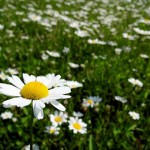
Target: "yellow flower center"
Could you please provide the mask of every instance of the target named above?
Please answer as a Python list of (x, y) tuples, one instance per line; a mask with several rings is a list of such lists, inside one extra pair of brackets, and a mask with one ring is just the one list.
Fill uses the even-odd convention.
[(35, 82), (37, 81), (33, 82), (30, 82), (28, 83), (22, 88), (20, 93), (23, 98), (31, 99), (34, 100), (38, 100), (40, 99), (48, 96), (48, 89), (43, 83), (39, 82)]
[(73, 126), (75, 129), (80, 130), (82, 128), (80, 124), (76, 122), (76, 123), (73, 124)]
[(51, 129), (49, 130), (50, 134), (52, 134), (56, 131), (53, 129)]
[(62, 120), (63, 119), (59, 116), (56, 116), (55, 119), (56, 122), (61, 122)]
[(86, 103), (93, 104), (93, 100), (90, 99), (86, 101), (88, 102)]

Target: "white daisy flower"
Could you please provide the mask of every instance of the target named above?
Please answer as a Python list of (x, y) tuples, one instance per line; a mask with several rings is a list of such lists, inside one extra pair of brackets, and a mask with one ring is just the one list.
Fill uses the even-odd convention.
[(140, 87), (144, 86), (143, 85), (143, 84), (140, 80), (133, 78), (129, 78), (128, 81), (134, 85), (136, 85)]
[(83, 99), (83, 101), (82, 106), (85, 107), (93, 107), (99, 104), (99, 102), (103, 101), (101, 100), (103, 99), (98, 96), (90, 96), (86, 99)]
[(13, 114), (10, 112), (3, 112), (5, 113), (1, 113), (1, 117), (3, 120), (8, 119), (12, 119)]
[(49, 114), (50, 120), (54, 126), (56, 126), (60, 125), (64, 122), (67, 122), (68, 115), (66, 113), (55, 111), (54, 114), (50, 114), (50, 116)]
[(46, 50), (47, 54), (51, 56), (52, 57), (60, 57), (60, 53), (59, 53), (55, 51), (50, 51)]
[(14, 75), (18, 74), (18, 71), (15, 69), (8, 68), (7, 71), (9, 73), (12, 75)]
[(132, 118), (132, 119), (137, 120), (141, 119), (140, 118), (140, 115), (137, 113), (133, 111), (130, 111), (129, 114)]
[[(39, 150), (39, 146), (37, 144), (33, 144), (32, 147), (33, 150)], [(22, 150), (30, 150), (30, 145), (27, 145), (23, 147)]]
[(70, 87), (71, 88), (76, 88), (84, 86), (83, 85), (83, 84), (76, 81), (66, 81), (65, 85)]
[(51, 103), (53, 106), (62, 111), (65, 111), (65, 107), (56, 100), (61, 99), (71, 98), (70, 97), (70, 96), (64, 94), (67, 94), (71, 92), (70, 88), (65, 86), (59, 87), (51, 88), (53, 84), (53, 81), (49, 80), (49, 78), (42, 76), (34, 77), (36, 76), (25, 74), (23, 74), (24, 84), (20, 79), (20, 78), (16, 76), (8, 77), (9, 82), (13, 85), (0, 83), (0, 93), (8, 96), (12, 96), (16, 98), (12, 98), (3, 102), (4, 107), (9, 107), (14, 106), (23, 107), (29, 105), (32, 101), (33, 110), (34, 114), (37, 119), (43, 119), (44, 116), (43, 111), (44, 106), (45, 108), (45, 103)]
[(86, 130), (87, 124), (82, 121), (83, 120), (76, 117), (70, 117), (70, 120), (68, 121), (69, 123), (69, 128), (71, 131), (72, 129), (75, 134), (79, 132), (79, 133), (84, 134), (87, 132), (87, 128)]
[(60, 128), (56, 126), (46, 126), (46, 131), (45, 132), (56, 135), (60, 134), (59, 133)]
[(3, 72), (1, 72), (0, 75), (0, 79), (2, 80), (6, 80), (8, 76), (9, 75), (7, 75)]
[(70, 62), (68, 63), (71, 68), (79, 68), (80, 65), (79, 64), (75, 64), (75, 63)]
[(127, 100), (124, 98), (119, 96), (115, 96), (115, 100), (119, 101), (123, 103), (127, 103)]
[(36, 14), (30, 13), (29, 12), (28, 17), (31, 21), (36, 21), (34, 22), (38, 21), (37, 22), (41, 21), (42, 18), (40, 18), (42, 17)]
[(140, 57), (143, 58), (148, 59), (150, 57), (148, 55), (144, 54), (140, 54)]
[(80, 112), (75, 112), (74, 110), (73, 115), (75, 117), (82, 117), (84, 115)]

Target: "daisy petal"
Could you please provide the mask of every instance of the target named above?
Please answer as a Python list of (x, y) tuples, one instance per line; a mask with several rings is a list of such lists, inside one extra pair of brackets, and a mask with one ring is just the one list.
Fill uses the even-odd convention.
[(23, 107), (29, 105), (31, 102), (31, 100), (28, 100), (21, 97), (16, 97), (18, 98), (13, 98), (5, 101), (3, 102), (3, 106), (7, 108), (8, 107), (15, 106), (19, 107)]
[(43, 109), (45, 106), (45, 105), (42, 101), (34, 100), (33, 103), (33, 108), (34, 116), (38, 119), (43, 119), (44, 115), (43, 113)]
[(23, 76), (23, 78), (26, 85), (28, 83), (36, 80), (36, 77), (32, 75), (30, 77), (28, 74), (24, 73)]
[(55, 88), (50, 90), (50, 94), (57, 94), (55, 95), (60, 94), (58, 95), (63, 94), (67, 94), (71, 92), (71, 91), (70, 87), (57, 87)]
[(24, 85), (22, 81), (16, 76), (11, 76), (13, 77), (8, 77), (9, 82), (16, 86), (17, 87), (21, 89)]
[(62, 104), (57, 101), (51, 101), (50, 103), (55, 107), (61, 111), (65, 111), (66, 109)]
[(48, 88), (48, 82), (49, 82), (47, 78), (43, 76), (38, 76), (36, 79), (36, 81), (40, 82), (47, 86)]
[(20, 96), (20, 89), (19, 89), (14, 86), (7, 84), (5, 84), (1, 83), (0, 86), (0, 93), (5, 94), (3, 95), (14, 96)]

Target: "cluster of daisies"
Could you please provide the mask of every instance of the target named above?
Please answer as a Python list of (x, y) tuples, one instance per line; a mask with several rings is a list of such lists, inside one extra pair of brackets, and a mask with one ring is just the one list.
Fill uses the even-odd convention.
[(32, 104), (34, 115), (37, 119), (43, 119), (44, 116), (43, 109), (45, 106), (45, 104), (51, 104), (55, 107), (61, 111), (65, 111), (65, 107), (60, 103), (57, 101), (60, 99), (67, 99), (71, 97), (72, 96), (68, 95), (71, 91), (71, 88), (76, 88), (74, 87), (82, 86), (82, 84), (77, 82), (78, 81), (67, 81), (63, 79), (62, 80), (60, 75), (50, 74), (49, 74), (45, 76), (39, 76), (35, 77), (35, 76), (24, 73), (23, 76), (23, 81), (21, 81), (21, 80), (18, 76), (14, 75), (11, 77), (7, 77), (8, 80), (11, 84), (0, 83), (0, 93), (9, 96), (14, 97), (3, 102), (3, 106), (6, 108), (14, 106), (21, 107), (27, 106), (28, 105), (32, 103)]
[(83, 116), (83, 114), (79, 112), (73, 112), (73, 116), (69, 117), (67, 113), (55, 111), (54, 114), (50, 114), (49, 117), (52, 124), (51, 126), (46, 126), (46, 132), (51, 134), (58, 135), (60, 131), (60, 126), (64, 123), (68, 123), (69, 125), (68, 124), (69, 129), (73, 131), (73, 133), (77, 134), (75, 133), (85, 134), (87, 131), (87, 124), (84, 122), (83, 121), (81, 117)]

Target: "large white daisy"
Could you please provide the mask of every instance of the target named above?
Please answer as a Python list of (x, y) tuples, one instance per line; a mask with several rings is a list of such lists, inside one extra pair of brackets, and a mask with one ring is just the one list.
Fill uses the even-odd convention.
[[(15, 97), (3, 102), (3, 106), (7, 108), (8, 107), (14, 106), (23, 107), (29, 105), (32, 101), (34, 116), (38, 119), (43, 119), (44, 116), (43, 111), (44, 106), (45, 108), (45, 103), (51, 103), (53, 106), (62, 111), (65, 111), (65, 107), (56, 100), (60, 99), (64, 99), (72, 97), (64, 94), (67, 94), (71, 92), (70, 87), (62, 86), (62, 80), (60, 80), (61, 82), (61, 87), (57, 87), (55, 86), (60, 84), (59, 83), (58, 79), (56, 80), (57, 84), (55, 84), (54, 85), (54, 80), (55, 76), (53, 74), (53, 78), (50, 79), (49, 76), (51, 75), (44, 76), (40, 76), (36, 77), (32, 75), (24, 74), (23, 73), (23, 78), (24, 82), (21, 81), (19, 77), (13, 75), (12, 77), (8, 77), (9, 82), (13, 85), (8, 84), (0, 83), (0, 93), (5, 95)], [(58, 76), (55, 77), (58, 78)]]

